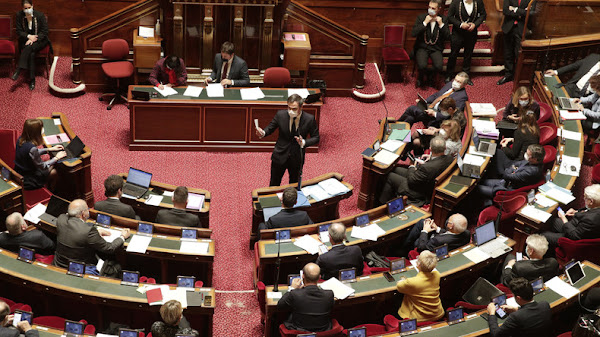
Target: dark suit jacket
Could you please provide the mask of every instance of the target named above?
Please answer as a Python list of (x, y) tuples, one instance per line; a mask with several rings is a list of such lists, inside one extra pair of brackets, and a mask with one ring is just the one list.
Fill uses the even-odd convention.
[(435, 178), (451, 164), (454, 159), (452, 156), (442, 155), (429, 160), (423, 164), (418, 166), (418, 168), (412, 167), (408, 168), (407, 182), (408, 190), (404, 191), (397, 190), (397, 195), (407, 195), (409, 203), (421, 206), (430, 200), (435, 184)]
[(566, 237), (573, 240), (589, 239), (600, 238), (600, 208), (595, 208), (585, 211), (580, 211), (576, 213), (571, 220), (564, 224), (563, 231)]
[[(448, 22), (453, 25), (452, 34), (477, 34), (477, 28), (485, 21), (486, 17), (486, 12), (484, 4), (482, 0), (474, 0), (473, 2), (474, 6), (471, 15), (468, 15), (463, 3), (462, 5), (463, 0), (453, 0), (450, 5), (448, 11)], [(471, 22), (475, 24), (475, 28), (472, 32), (460, 28), (461, 22), (460, 18), (461, 14), (464, 22), (470, 23)], [(475, 6), (477, 6), (476, 10), (475, 12)]]
[[(247, 63), (243, 59), (236, 55), (235, 54), (228, 73), (227, 74), (227, 78), (233, 80), (236, 87), (243, 86), (248, 86), (250, 82)], [(217, 53), (214, 60), (213, 67), (210, 77), (216, 83), (221, 82), (221, 72), (223, 64), (220, 53)]]
[(285, 293), (278, 302), (277, 307), (283, 310), (291, 310), (291, 315), (284, 324), (289, 329), (314, 332), (325, 331), (331, 329), (331, 322), (330, 313), (334, 304), (334, 298), (333, 291), (329, 290), (323, 290), (314, 284)]
[(301, 226), (311, 224), (313, 224), (313, 222), (308, 215), (306, 211), (299, 210), (294, 208), (290, 209), (286, 209), (284, 208), (278, 213), (270, 217), (266, 224), (267, 229), (281, 228)]
[(358, 246), (348, 246), (341, 244), (333, 247), (330, 251), (323, 254), (318, 257), (316, 263), (321, 269), (321, 274), (323, 279), (327, 280), (333, 277), (339, 277), (339, 269), (356, 268), (357, 276), (362, 275), (364, 266), (362, 252)]
[[(169, 84), (169, 77), (166, 71), (166, 67), (164, 64), (166, 58), (160, 58), (155, 65), (149, 77), (149, 80), (151, 84), (156, 86), (161, 83), (164, 84)], [(181, 74), (178, 76), (176, 86), (183, 86), (187, 84), (187, 72), (185, 64), (183, 59), (179, 58), (181, 69), (182, 67)]]
[[(517, 21), (517, 30), (519, 35), (523, 35), (522, 34), (524, 27), (524, 23), (527, 12), (527, 8), (529, 4), (530, 0), (521, 0), (521, 3), (519, 5), (519, 0), (503, 0), (503, 11), (504, 19), (502, 25), (502, 31), (506, 34), (508, 34), (515, 24), (514, 25), (514, 21)], [(518, 7), (516, 12), (509, 10), (509, 6)]]
[(447, 229), (441, 229), (439, 234), (435, 232), (431, 235), (425, 232), (421, 232), (420, 236), (415, 242), (415, 246), (419, 252), (426, 250), (432, 251), (433, 252), (435, 248), (448, 243), (448, 251), (453, 250), (463, 246), (470, 242), (470, 232), (467, 230), (459, 234), (453, 234), (445, 230)]
[[(515, 262), (512, 268), (503, 268), (501, 279), (502, 283), (507, 286), (512, 279), (520, 277), (526, 278), (529, 282), (541, 276), (545, 282), (559, 274), (559, 264), (555, 258), (545, 258), (540, 260), (523, 260)], [(510, 261), (510, 258), (506, 259)]]
[(95, 265), (98, 261), (95, 253), (106, 254), (114, 254), (118, 249), (122, 247), (124, 242), (122, 238), (117, 238), (111, 243), (106, 242), (100, 235), (96, 227), (90, 225), (75, 217), (70, 217), (66, 214), (61, 214), (57, 220), (57, 244), (55, 256), (53, 264), (60, 267), (67, 268), (69, 260), (73, 260)]
[[(37, 23), (37, 30), (38, 40), (34, 43), (46, 44), (48, 41), (48, 26), (45, 14), (34, 9), (33, 13), (34, 23), (33, 22), (32, 27), (35, 31), (36, 27), (36, 21)], [(26, 42), (28, 33), (28, 25), (25, 14), (22, 10), (17, 12), (15, 19), (16, 29), (19, 41), (19, 45), (22, 47)]]
[[(462, 90), (455, 91), (451, 93), (449, 97), (453, 98), (455, 100), (458, 111), (463, 111), (467, 100), (468, 100), (468, 96), (465, 88), (460, 89)], [(452, 86), (452, 81), (447, 82), (439, 91), (433, 94), (426, 99), (428, 105), (434, 102), (437, 98), (441, 96), (449, 90)], [(438, 112), (436, 119), (440, 118), (440, 113)]]
[(534, 301), (523, 305), (520, 309), (515, 312), (510, 314), (501, 327), (498, 327), (497, 317), (494, 315), (489, 315), (488, 323), (490, 330), (490, 336), (495, 337), (511, 336), (528, 337), (554, 336), (552, 324), (552, 313), (549, 304), (543, 301), (538, 303)]
[(134, 219), (136, 218), (135, 212), (132, 206), (126, 204), (117, 199), (108, 198), (108, 199), (101, 201), (95, 203), (94, 208), (99, 211), (123, 217)]
[[(441, 15), (444, 25), (440, 31), (439, 25), (436, 24), (432, 33), (429, 23), (427, 26), (423, 25), (425, 18), (429, 14), (425, 13), (420, 15), (416, 18), (415, 24), (412, 30), (412, 37), (417, 37), (414, 46), (414, 50), (421, 49), (426, 49), (432, 51), (443, 51), (445, 42), (450, 36), (447, 17)], [(436, 43), (432, 45), (425, 43), (425, 36), (428, 41), (435, 41), (437, 35), (438, 38)]]
[(535, 135), (529, 132), (524, 132), (517, 128), (514, 133), (514, 139), (512, 147), (509, 146), (502, 148), (503, 151), (509, 159), (519, 161), (524, 160), (524, 155), (526, 152), (529, 145), (535, 144), (539, 144), (539, 135)]
[(528, 160), (521, 160), (523, 161), (518, 161), (512, 164), (518, 168), (515, 170), (511, 167), (508, 168), (503, 172), (502, 177), (506, 183), (504, 184), (505, 190), (512, 190), (520, 188), (526, 186), (534, 184), (540, 181), (543, 175), (543, 170), (541, 165), (535, 165), (529, 164)]
[(55, 245), (53, 241), (49, 238), (40, 230), (32, 230), (30, 231), (22, 232), (21, 234), (13, 236), (5, 232), (0, 233), (0, 248), (6, 249), (13, 252), (17, 253), (19, 249), (19, 246), (23, 246), (34, 249), (37, 254), (50, 255), (54, 253)]
[(185, 227), (199, 227), (200, 219), (194, 214), (188, 213), (182, 209), (173, 208), (169, 209), (162, 209), (158, 211), (155, 223), (164, 224)]
[(575, 71), (575, 74), (565, 83), (565, 87), (569, 94), (573, 97), (581, 97), (586, 93), (581, 93), (579, 89), (576, 84), (584, 75), (588, 73), (593, 66), (600, 61), (600, 54), (590, 54), (590, 55), (573, 63), (557, 69), (558, 76), (563, 74)]
[[(291, 154), (297, 154), (297, 160), (300, 161), (299, 154), (300, 146), (292, 135), (289, 127), (290, 123), (290, 117), (287, 110), (279, 110), (268, 126), (264, 129), (265, 137), (271, 134), (278, 129), (279, 133), (271, 158), (274, 163), (279, 165), (283, 165)], [(316, 121), (314, 116), (303, 111), (301, 115), (297, 130), (299, 135), (305, 140), (304, 150), (308, 147), (319, 143), (320, 138)], [(311, 138), (307, 138), (309, 134)]]
[[(20, 331), (15, 328), (11, 327), (0, 327), (0, 337), (19, 337), (20, 335)], [(36, 330), (32, 329), (30, 330), (23, 335), (26, 337), (39, 337), (39, 332)]]

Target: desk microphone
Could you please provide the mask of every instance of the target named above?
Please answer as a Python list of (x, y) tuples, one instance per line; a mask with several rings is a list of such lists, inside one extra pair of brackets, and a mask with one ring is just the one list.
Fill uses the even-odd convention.
[[(382, 101), (385, 111), (386, 111), (384, 125), (384, 131), (381, 138), (381, 142), (383, 143), (384, 141), (385, 135), (388, 134), (389, 130), (388, 131), (389, 127), (388, 117), (389, 113), (386, 105), (384, 99), (382, 99)], [(377, 84), (376, 85), (375, 83), (376, 89), (378, 92), (379, 97), (383, 97), (382, 96)]]

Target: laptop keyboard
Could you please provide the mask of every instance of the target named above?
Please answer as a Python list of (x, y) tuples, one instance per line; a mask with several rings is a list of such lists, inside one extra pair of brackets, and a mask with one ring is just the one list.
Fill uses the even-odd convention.
[(484, 252), (494, 257), (498, 256), (507, 251), (511, 248), (504, 243), (504, 242), (497, 238), (480, 246), (479, 248)]
[(572, 100), (568, 98), (561, 97), (560, 100), (560, 102), (563, 108), (568, 109), (574, 110), (577, 109), (576, 104), (574, 104)]
[(123, 193), (129, 195), (138, 197), (142, 195), (146, 192), (146, 190), (148, 189), (129, 184), (125, 184), (123, 188)]

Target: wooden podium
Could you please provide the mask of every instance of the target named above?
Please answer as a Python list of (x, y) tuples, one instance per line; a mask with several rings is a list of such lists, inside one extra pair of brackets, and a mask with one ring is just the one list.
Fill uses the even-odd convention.
[(283, 66), (289, 70), (291, 75), (291, 84), (305, 88), (306, 86), (306, 81), (309, 67), (311, 48), (310, 40), (308, 34), (300, 32), (287, 32), (283, 34), (284, 55), (283, 62)]
[(138, 72), (142, 71), (149, 73), (160, 58), (161, 54), (161, 44), (162, 38), (156, 36), (145, 38), (138, 35), (138, 29), (136, 28), (133, 32), (133, 63), (135, 68), (134, 77), (135, 84), (138, 84)]

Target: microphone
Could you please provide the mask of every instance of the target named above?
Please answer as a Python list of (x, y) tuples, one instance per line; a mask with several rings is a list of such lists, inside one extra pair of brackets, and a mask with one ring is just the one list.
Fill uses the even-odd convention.
[[(382, 102), (385, 110), (386, 111), (384, 125), (384, 131), (381, 138), (381, 142), (384, 142), (385, 135), (389, 133), (389, 128), (388, 117), (389, 113), (386, 105), (384, 100), (382, 98)], [(382, 96), (377, 84), (375, 84), (376, 88), (376, 89), (378, 92), (379, 97), (383, 97)]]

